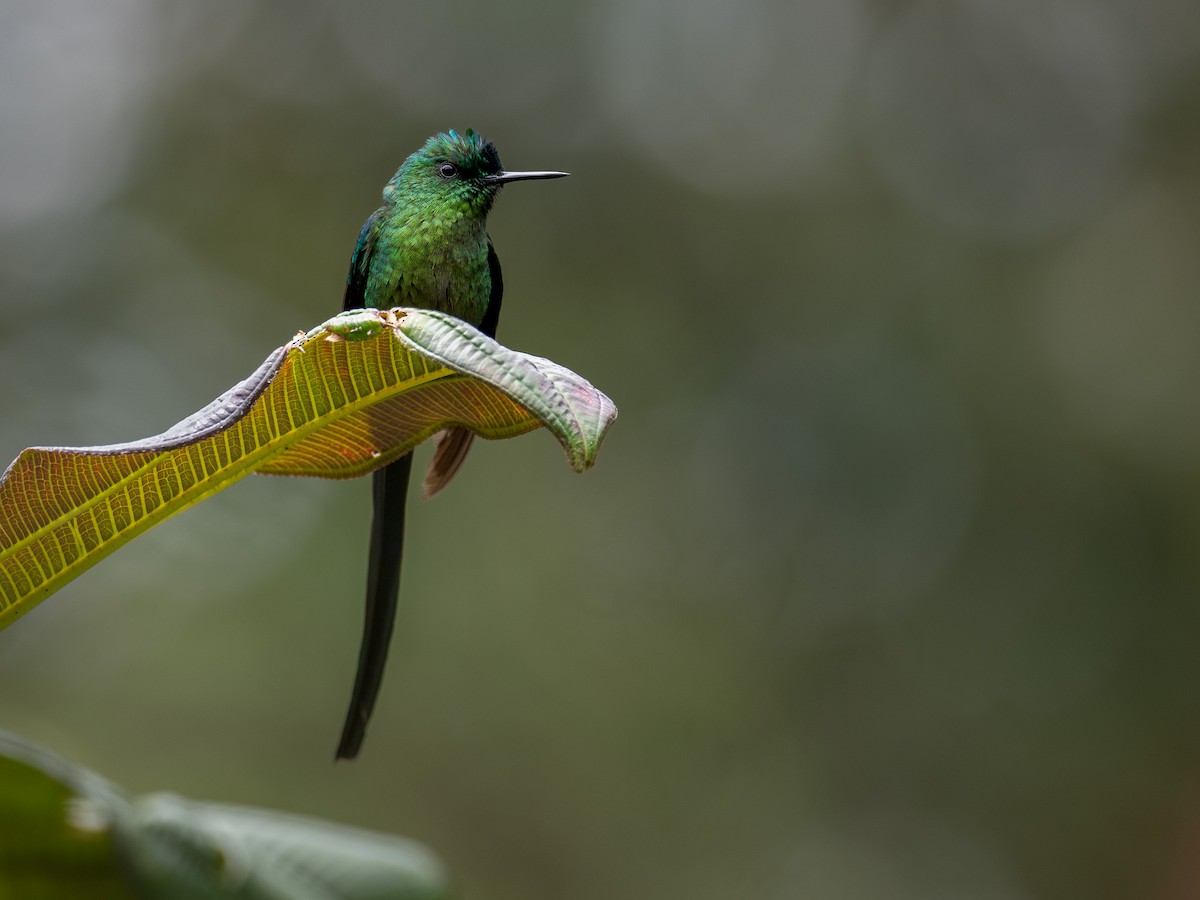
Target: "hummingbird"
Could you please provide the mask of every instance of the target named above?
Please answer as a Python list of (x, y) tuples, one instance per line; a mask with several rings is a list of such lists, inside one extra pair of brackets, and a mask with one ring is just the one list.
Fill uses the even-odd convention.
[[(504, 290), (500, 263), (486, 228), (487, 217), (501, 188), (510, 182), (564, 177), (569, 173), (557, 171), (505, 172), (494, 145), (470, 129), (436, 134), (405, 160), (383, 190), (383, 205), (366, 219), (353, 251), (344, 294), (344, 309), (408, 307), (436, 309), (464, 320), (494, 339)], [(352, 759), (358, 755), (381, 684), (397, 606), (408, 490), (413, 459), (411, 452), (373, 473), (373, 503), (364, 624), (355, 684), (335, 759)], [(449, 428), (435, 436), (435, 451), (422, 484), (425, 497), (433, 497), (455, 476), (470, 448), (475, 434), (463, 428)]]

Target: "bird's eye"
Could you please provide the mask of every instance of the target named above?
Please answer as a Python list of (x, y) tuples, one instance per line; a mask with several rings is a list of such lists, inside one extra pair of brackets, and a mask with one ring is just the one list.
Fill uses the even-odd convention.
[(451, 163), (445, 162), (438, 167), (438, 172), (440, 176), (447, 179), (455, 177), (458, 173), (457, 167)]

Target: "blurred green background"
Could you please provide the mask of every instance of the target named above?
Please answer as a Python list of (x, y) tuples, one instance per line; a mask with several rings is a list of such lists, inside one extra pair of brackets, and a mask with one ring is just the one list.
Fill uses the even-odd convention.
[(248, 373), (281, 341), (337, 312), (353, 240), (395, 167), (435, 129), (474, 127), (495, 141), (510, 168), (566, 168), (572, 179), (506, 190), (490, 220), (508, 284), (500, 339), (574, 368), (613, 396), (622, 412), (591, 474), (575, 477), (546, 433), (478, 447), (450, 491), (412, 509), (402, 604), (387, 682), (360, 761), (331, 761), (355, 667), (365, 566), (369, 484), (252, 478), (141, 538), (0, 634), (0, 723), (140, 792), (168, 788), (200, 798), (272, 806), (408, 835), (439, 851), (467, 897), (492, 900), (636, 898), (1186, 898), (1200, 894), (1200, 155), (1200, 9), (1193, 0), (880, 0), (612, 0), (431, 5), (220, 0), (2, 0), (0, 17), (0, 466), (29, 444), (100, 444), (158, 433)]

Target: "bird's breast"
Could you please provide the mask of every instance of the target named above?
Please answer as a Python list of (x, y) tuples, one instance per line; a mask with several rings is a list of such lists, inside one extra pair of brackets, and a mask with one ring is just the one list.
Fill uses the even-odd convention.
[(386, 302), (371, 305), (384, 306), (408, 306), (437, 309), (478, 325), (486, 310), (491, 288), (487, 254), (487, 235), (484, 229), (458, 217), (410, 218), (394, 222), (381, 233), (372, 266), (373, 293), (388, 297)]

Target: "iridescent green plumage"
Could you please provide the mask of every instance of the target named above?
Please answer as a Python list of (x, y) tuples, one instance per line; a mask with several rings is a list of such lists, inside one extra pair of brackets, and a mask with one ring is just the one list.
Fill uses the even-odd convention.
[[(405, 306), (437, 309), (465, 320), (495, 337), (503, 290), (500, 265), (486, 231), (486, 217), (502, 185), (510, 181), (563, 176), (561, 172), (504, 172), (494, 146), (469, 129), (462, 134), (452, 131), (432, 136), (420, 150), (409, 156), (383, 190), (384, 204), (368, 218), (361, 231), (351, 260), (343, 308), (348, 309)], [(368, 574), (366, 615), (356, 683), (336, 758), (353, 758), (358, 753), (382, 678), (398, 594), (407, 489), (413, 459), (407, 455), (374, 475), (374, 513)], [(454, 476), (470, 447), (473, 435), (459, 428), (438, 435), (437, 448), (423, 487), (428, 497), (438, 492)]]

